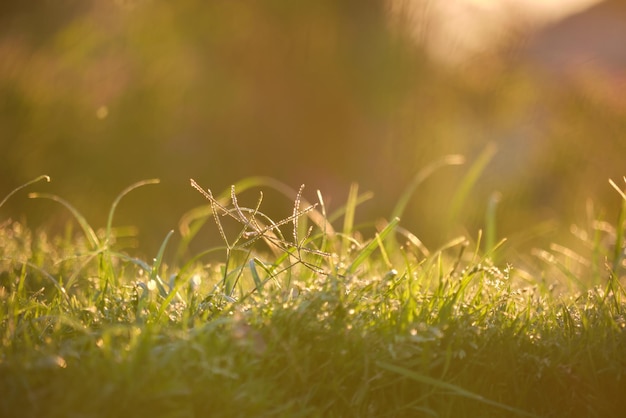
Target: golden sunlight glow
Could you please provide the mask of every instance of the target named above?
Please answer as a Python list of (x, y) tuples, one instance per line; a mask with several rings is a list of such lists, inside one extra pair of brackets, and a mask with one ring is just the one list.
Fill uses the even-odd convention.
[(439, 61), (450, 64), (457, 64), (466, 60), (476, 53), (492, 46), (503, 39), (509, 30), (519, 28), (523, 30), (534, 27), (539, 27), (585, 9), (600, 2), (602, 0), (505, 0), (497, 2), (486, 0), (460, 0), (438, 1), (410, 0), (391, 0), (391, 11), (408, 13), (414, 28), (412, 32), (417, 42), (425, 44), (433, 57)]

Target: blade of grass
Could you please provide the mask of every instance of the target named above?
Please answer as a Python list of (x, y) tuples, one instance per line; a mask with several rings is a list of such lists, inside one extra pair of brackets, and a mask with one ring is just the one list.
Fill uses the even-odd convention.
[(446, 166), (451, 166), (464, 164), (465, 160), (463, 156), (459, 155), (448, 155), (426, 166), (416, 173), (409, 184), (401, 195), (392, 212), (390, 218), (392, 219), (401, 218), (410, 200), (418, 186), (420, 185), (437, 170)]
[[(49, 280), (63, 297), (68, 304), (71, 309), (72, 306), (70, 298), (66, 290), (61, 283), (54, 278), (51, 274), (35, 264), (29, 261), (24, 261), (16, 260), (8, 258), (0, 258), (0, 260), (5, 260), (19, 263), (41, 273), (45, 277)], [(22, 288), (23, 282), (18, 283)]]
[(452, 224), (457, 221), (461, 210), (468, 196), (486, 167), (493, 158), (496, 152), (496, 147), (494, 143), (490, 143), (484, 149), (472, 165), (463, 179), (451, 201), (449, 216), (449, 223)]
[(342, 254), (347, 254), (350, 246), (350, 242), (347, 238), (351, 236), (353, 231), (355, 213), (357, 204), (358, 190), (358, 184), (352, 183), (349, 190), (347, 201), (345, 206), (346, 208), (344, 216), (343, 228), (342, 231), (343, 235), (342, 244)]
[[(328, 215), (326, 222), (330, 224), (334, 222), (344, 215), (347, 209), (347, 205), (343, 205)], [(366, 201), (371, 200), (374, 196), (373, 192), (366, 192), (359, 195), (356, 200), (356, 206), (359, 206)]]
[(496, 213), (497, 207), (501, 199), (501, 194), (498, 192), (493, 192), (490, 196), (487, 207), (486, 215), (485, 220), (485, 248), (484, 246), (485, 253), (489, 253), (493, 251), (496, 244), (497, 234), (496, 225), (497, 227), (496, 218)]
[[(626, 222), (626, 194), (613, 180), (609, 180), (612, 187), (619, 193), (622, 198), (621, 205), (615, 229), (616, 235), (613, 258), (612, 268), (613, 276), (617, 278), (619, 275), (620, 266), (623, 258), (624, 234), (624, 226)], [(624, 179), (626, 183), (626, 177)]]
[(393, 269), (393, 266), (388, 255), (386, 250), (385, 250), (383, 241), (380, 236), (380, 234), (376, 233), (375, 238), (379, 247), (381, 251), (381, 255), (384, 263), (389, 270)]
[(261, 262), (255, 258), (249, 260), (249, 267), (255, 286), (255, 290), (260, 294), (258, 295), (262, 295), (264, 282), (260, 277), (256, 268), (256, 264)]
[(174, 230), (170, 230), (166, 236), (160, 247), (151, 269), (150, 278), (152, 280), (157, 284), (160, 293), (162, 297), (167, 298), (168, 294), (165, 288), (165, 285), (158, 273), (161, 266), (165, 249), (170, 239), (174, 232)]
[(399, 222), (399, 218), (395, 218), (378, 234), (379, 238), (370, 241), (365, 247), (361, 249), (359, 253), (354, 260), (346, 270), (346, 275), (354, 272), (356, 268), (369, 258), (374, 251), (378, 248), (380, 243), (384, 241), (387, 236), (394, 230)]
[(534, 417), (539, 417), (529, 412), (500, 403), (481, 396), (456, 385), (418, 373), (408, 369), (381, 361), (377, 361), (376, 365), (381, 368), (400, 375), (411, 380), (441, 389), (458, 396), (470, 399), (488, 405), (502, 409), (521, 416)]
[(93, 250), (97, 250), (101, 245), (96, 233), (81, 213), (73, 206), (68, 202), (60, 197), (52, 194), (40, 193), (30, 193), (28, 198), (40, 198), (49, 199), (57, 202), (66, 207), (70, 211), (77, 221), (82, 229)]
[(319, 202), (320, 209), (322, 216), (322, 225), (321, 230), (322, 232), (321, 237), (322, 239), (319, 248), (322, 251), (327, 251), (328, 234), (326, 232), (326, 225), (328, 221), (325, 204), (323, 198), (321, 191), (317, 189), (318, 204)]
[(47, 180), (45, 181), (50, 183), (51, 179), (48, 175), (42, 175), (32, 180), (27, 182), (11, 191), (0, 203), (0, 207), (2, 207), (9, 198), (16, 193), (32, 184), (33, 184), (42, 180)]
[(114, 214), (119, 203), (123, 197), (133, 190), (142, 186), (152, 184), (157, 184), (161, 181), (158, 179), (150, 179), (137, 182), (129, 186), (122, 191), (116, 198), (113, 202), (110, 209), (108, 216), (106, 227), (106, 239), (107, 243), (110, 240), (111, 236), (112, 225)]

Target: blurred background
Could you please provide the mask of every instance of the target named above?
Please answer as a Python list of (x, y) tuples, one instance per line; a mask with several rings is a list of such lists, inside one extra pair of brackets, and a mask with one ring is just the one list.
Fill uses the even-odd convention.
[[(189, 177), (218, 193), (246, 176), (270, 176), (296, 189), (305, 183), (305, 197), (315, 201), (315, 189), (321, 189), (330, 212), (344, 204), (352, 181), (376, 196), (359, 209), (360, 220), (386, 218), (418, 170), (450, 153), (465, 155), (465, 165), (441, 168), (417, 188), (401, 223), (432, 248), (464, 230), (473, 237), (483, 225), (490, 196), (499, 191), (498, 233), (523, 246), (569, 238), (568, 225), (586, 222), (589, 199), (608, 220), (614, 221), (620, 200), (607, 179), (621, 180), (626, 171), (626, 8), (621, 1), (445, 0), (317, 0), (313, 1), (151, 0), (4, 0), (0, 5), (0, 199), (16, 187), (43, 173), (53, 178), (29, 189), (57, 194), (75, 205), (95, 227), (104, 226), (111, 202), (120, 191), (137, 180), (157, 177), (162, 183), (134, 191), (119, 204), (115, 225), (137, 225), (141, 250), (152, 255), (169, 229), (175, 229), (183, 213), (205, 202), (189, 185)], [(0, 219), (25, 219), (30, 226), (58, 227), (71, 219), (67, 211), (53, 201), (29, 200), (26, 192), (16, 195), (0, 209)], [(460, 209), (449, 213), (457, 192), (479, 157), (492, 155)], [(266, 198), (263, 208), (288, 216), (292, 204), (285, 198)], [(247, 202), (253, 205), (257, 196), (251, 194)]]

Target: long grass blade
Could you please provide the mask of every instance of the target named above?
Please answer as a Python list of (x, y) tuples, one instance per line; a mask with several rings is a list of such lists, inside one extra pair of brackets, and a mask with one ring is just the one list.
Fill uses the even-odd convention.
[(152, 280), (156, 283), (160, 293), (162, 297), (167, 297), (168, 293), (165, 288), (165, 284), (160, 277), (158, 273), (160, 269), (162, 263), (165, 250), (170, 239), (174, 232), (174, 230), (170, 230), (166, 236), (160, 247), (151, 269), (150, 278)]
[(250, 271), (255, 285), (255, 289), (261, 296), (263, 289), (264, 281), (262, 280), (261, 279), (256, 268), (256, 264), (261, 262), (255, 258), (254, 258), (248, 261)]
[(465, 158), (460, 155), (448, 155), (426, 166), (417, 172), (403, 192), (391, 213), (391, 219), (397, 218), (401, 218), (409, 202), (419, 185), (420, 185), (435, 172), (441, 168), (448, 166), (452, 166), (464, 164)]
[(24, 261), (16, 260), (9, 258), (0, 258), (0, 260), (4, 260), (19, 263), (30, 268), (39, 272), (51, 282), (66, 301), (71, 308), (71, 302), (68, 294), (66, 290), (61, 283), (55, 279), (52, 275), (42, 268), (33, 263), (29, 261)]
[(474, 393), (456, 385), (415, 372), (405, 368), (381, 361), (376, 362), (378, 367), (397, 374), (414, 381), (444, 390), (454, 395), (466, 398), (488, 405), (502, 409), (520, 416), (534, 417), (539, 418), (535, 414), (494, 401)]
[(109, 211), (106, 227), (106, 241), (110, 240), (111, 236), (112, 226), (114, 214), (118, 205), (122, 198), (133, 190), (137, 188), (141, 187), (145, 185), (156, 184), (160, 183), (160, 179), (149, 179), (140, 181), (133, 184), (124, 189), (116, 198), (113, 202)]
[(9, 198), (16, 193), (32, 184), (33, 184), (42, 180), (47, 180), (45, 181), (50, 183), (51, 179), (48, 175), (42, 175), (16, 188), (9, 193), (0, 203), (0, 207), (2, 207)]
[(484, 246), (485, 253), (491, 253), (495, 249), (497, 236), (497, 224), (496, 213), (498, 205), (501, 199), (501, 195), (498, 191), (491, 194), (488, 202), (486, 214), (485, 219), (485, 248)]
[(490, 143), (481, 153), (472, 165), (463, 179), (460, 185), (452, 199), (449, 214), (449, 222), (452, 223), (458, 221), (458, 217), (470, 193), (487, 166), (496, 154), (496, 147), (494, 143)]
[(321, 243), (318, 247), (323, 251), (327, 251), (328, 234), (324, 231), (326, 231), (327, 215), (326, 208), (321, 191), (317, 189), (316, 194), (317, 192), (318, 201), (322, 215), (323, 219), (322, 228), (321, 226), (322, 234), (322, 239)]
[(91, 227), (83, 215), (73, 206), (68, 202), (60, 197), (52, 194), (40, 193), (31, 193), (28, 198), (40, 198), (49, 199), (57, 202), (66, 207), (70, 211), (77, 221), (82, 229), (93, 250), (97, 250), (100, 246), (100, 242), (95, 231)]
[(342, 253), (347, 254), (348, 249), (350, 245), (349, 237), (351, 237), (353, 231), (355, 214), (357, 204), (358, 192), (358, 184), (352, 183), (350, 187), (344, 216), (343, 229), (342, 228), (343, 238)]
[(362, 263), (368, 259), (374, 251), (378, 248), (380, 243), (384, 242), (385, 238), (394, 230), (399, 222), (399, 218), (395, 218), (378, 234), (379, 238), (373, 240), (368, 243), (365, 247), (361, 249), (359, 253), (354, 260), (346, 270), (346, 274), (353, 273)]
[[(611, 185), (620, 195), (622, 199), (615, 230), (616, 234), (614, 249), (612, 268), (613, 276), (617, 278), (619, 274), (620, 267), (623, 259), (624, 249), (624, 228), (626, 221), (626, 194), (613, 180), (609, 180)], [(626, 183), (626, 177), (624, 179)]]

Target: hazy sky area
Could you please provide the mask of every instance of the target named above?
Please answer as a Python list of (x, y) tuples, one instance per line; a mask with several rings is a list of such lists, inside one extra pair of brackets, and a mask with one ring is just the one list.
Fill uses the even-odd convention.
[(450, 64), (458, 64), (469, 58), (474, 54), (494, 46), (513, 30), (524, 31), (535, 29), (577, 12), (601, 2), (601, 0), (468, 0), (432, 1), (414, 0), (391, 0), (395, 10), (410, 11), (409, 14), (415, 21), (414, 35), (418, 41), (426, 43), (432, 55), (440, 61)]

